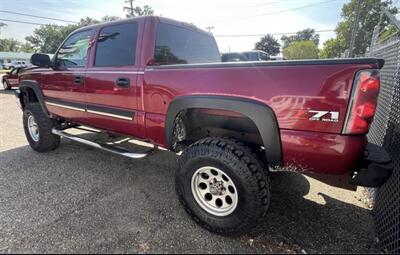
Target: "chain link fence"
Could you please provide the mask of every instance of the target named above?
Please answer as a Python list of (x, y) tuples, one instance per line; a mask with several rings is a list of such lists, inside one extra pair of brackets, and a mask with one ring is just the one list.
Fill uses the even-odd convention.
[(384, 42), (379, 42), (379, 27), (374, 30), (373, 42), (368, 56), (385, 59), (385, 65), (381, 71), (381, 87), (377, 110), (371, 129), (368, 136), (370, 142), (383, 146), (390, 154), (394, 162), (394, 170), (390, 179), (381, 187), (374, 191), (374, 206), (373, 213), (375, 222), (377, 239), (379, 239), (378, 248), (382, 251), (399, 254), (400, 252), (400, 35), (400, 31)]

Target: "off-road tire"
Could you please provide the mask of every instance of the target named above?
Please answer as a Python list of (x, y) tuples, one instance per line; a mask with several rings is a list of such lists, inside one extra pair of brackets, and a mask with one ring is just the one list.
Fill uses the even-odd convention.
[[(240, 235), (250, 231), (265, 217), (269, 206), (270, 198), (270, 180), (265, 170), (265, 166), (252, 151), (249, 147), (238, 141), (230, 138), (210, 137), (198, 141), (184, 150), (179, 160), (179, 167), (175, 175), (176, 191), (179, 199), (186, 211), (198, 224), (212, 232), (223, 235), (234, 236)], [(192, 190), (192, 177), (197, 170), (206, 166), (217, 167), (229, 175), (237, 188), (238, 200), (236, 209), (230, 214), (226, 216), (216, 216), (206, 211), (197, 203)]]
[[(60, 142), (60, 137), (56, 135), (52, 134), (52, 129), (54, 126), (54, 121), (45, 114), (42, 109), (39, 103), (31, 103), (25, 106), (23, 113), (23, 124), (26, 137), (30, 145), (35, 151), (39, 152), (43, 152), (50, 151), (55, 149), (59, 146)], [(39, 138), (37, 142), (32, 138), (28, 128), (28, 119), (31, 114), (33, 116), (37, 124), (39, 131)]]

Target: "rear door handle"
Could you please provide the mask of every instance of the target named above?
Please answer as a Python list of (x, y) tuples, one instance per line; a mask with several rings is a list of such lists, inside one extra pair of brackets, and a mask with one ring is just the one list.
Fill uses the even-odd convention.
[(83, 77), (81, 76), (75, 76), (74, 79), (74, 84), (79, 85), (81, 85), (83, 80)]
[(118, 78), (116, 81), (116, 85), (119, 87), (129, 87), (130, 85), (130, 79), (128, 78)]

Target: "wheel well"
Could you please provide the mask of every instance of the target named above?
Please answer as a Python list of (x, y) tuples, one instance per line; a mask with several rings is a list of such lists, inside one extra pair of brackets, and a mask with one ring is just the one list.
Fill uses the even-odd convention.
[(255, 147), (260, 148), (263, 146), (263, 140), (257, 127), (253, 121), (248, 117), (236, 112), (224, 110), (217, 110), (202, 108), (193, 108), (180, 111), (174, 120), (173, 139), (173, 149), (179, 151), (191, 144), (205, 137), (213, 137), (217, 136), (221, 137), (232, 137), (238, 140)]
[(38, 102), (38, 100), (37, 96), (35, 92), (32, 88), (28, 87), (23, 87), (25, 88), (21, 89), (22, 95), (21, 99), (20, 97), (22, 107), (25, 107), (27, 104), (35, 102)]

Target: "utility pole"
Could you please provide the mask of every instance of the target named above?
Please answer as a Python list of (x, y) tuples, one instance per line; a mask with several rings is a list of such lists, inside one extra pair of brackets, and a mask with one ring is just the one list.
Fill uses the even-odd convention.
[(126, 6), (122, 8), (124, 9), (122, 10), (127, 11), (131, 14), (127, 14), (131, 16), (131, 17), (135, 16), (134, 14), (133, 1), (135, 0), (125, 0), (125, 3), (129, 3), (130, 5), (130, 7), (126, 7)]
[(214, 26), (209, 26), (205, 28), (207, 29), (210, 34), (211, 32), (211, 30), (214, 29)]
[(358, 0), (357, 11), (356, 10), (356, 15), (352, 30), (351, 35), (349, 49), (348, 57), (353, 57), (353, 50), (356, 37), (358, 29), (359, 18), (361, 9), (362, 0)]

